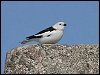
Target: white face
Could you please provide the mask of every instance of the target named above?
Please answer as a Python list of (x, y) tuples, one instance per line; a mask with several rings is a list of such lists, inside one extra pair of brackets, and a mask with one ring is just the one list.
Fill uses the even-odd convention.
[(59, 22), (57, 23), (53, 26), (55, 29), (61, 30), (64, 30), (64, 27), (67, 25), (63, 22)]

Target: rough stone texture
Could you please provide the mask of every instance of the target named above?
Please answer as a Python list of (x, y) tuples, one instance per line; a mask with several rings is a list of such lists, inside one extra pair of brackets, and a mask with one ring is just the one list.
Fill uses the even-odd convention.
[(7, 54), (6, 58), (5, 69), (4, 73), (7, 74), (99, 74), (99, 46), (98, 44), (88, 45), (81, 44), (79, 45), (55, 45), (57, 46), (49, 45), (41, 45), (43, 46), (37, 45), (28, 45), (20, 47), (15, 48), (13, 49), (8, 53)]

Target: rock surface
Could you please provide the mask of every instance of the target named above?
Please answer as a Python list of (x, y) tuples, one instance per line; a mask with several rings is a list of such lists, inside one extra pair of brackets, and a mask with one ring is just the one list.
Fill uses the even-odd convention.
[(4, 73), (7, 74), (99, 74), (99, 45), (97, 44), (90, 45), (86, 44), (87, 45), (81, 44), (79, 45), (49, 45), (45, 45), (39, 46), (41, 45), (28, 45), (20, 47), (15, 48), (11, 50), (11, 51), (7, 53), (5, 67)]

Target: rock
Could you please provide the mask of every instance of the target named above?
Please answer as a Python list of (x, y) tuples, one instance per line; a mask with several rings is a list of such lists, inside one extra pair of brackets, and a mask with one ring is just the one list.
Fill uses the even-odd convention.
[(7, 53), (6, 58), (5, 68), (4, 73), (7, 74), (99, 74), (99, 45), (97, 44), (90, 44), (83, 45), (85, 44), (75, 45), (48, 45), (44, 44), (46, 45), (28, 45), (20, 47), (15, 48), (11, 50), (11, 51)]

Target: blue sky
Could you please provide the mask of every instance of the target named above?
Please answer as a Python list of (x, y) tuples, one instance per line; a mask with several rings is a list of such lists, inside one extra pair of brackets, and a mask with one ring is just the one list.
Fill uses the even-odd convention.
[[(36, 33), (41, 30), (50, 26), (51, 26), (57, 22), (62, 21), (64, 21), (67, 25), (67, 27), (65, 29), (63, 38), (58, 42), (61, 44), (73, 45), (76, 44), (98, 44), (99, 42), (99, 2), (97, 1), (60, 1), (31, 1), (33, 2), (29, 1), (25, 2), (26, 1), (2, 1), (1, 4), (1, 71), (3, 74), (5, 61), (6, 53), (7, 52), (8, 52), (13, 48), (20, 46), (22, 46), (19, 42), (23, 40), (26, 37)], [(27, 43), (30, 44), (35, 44), (38, 42), (30, 42), (32, 43)]]

